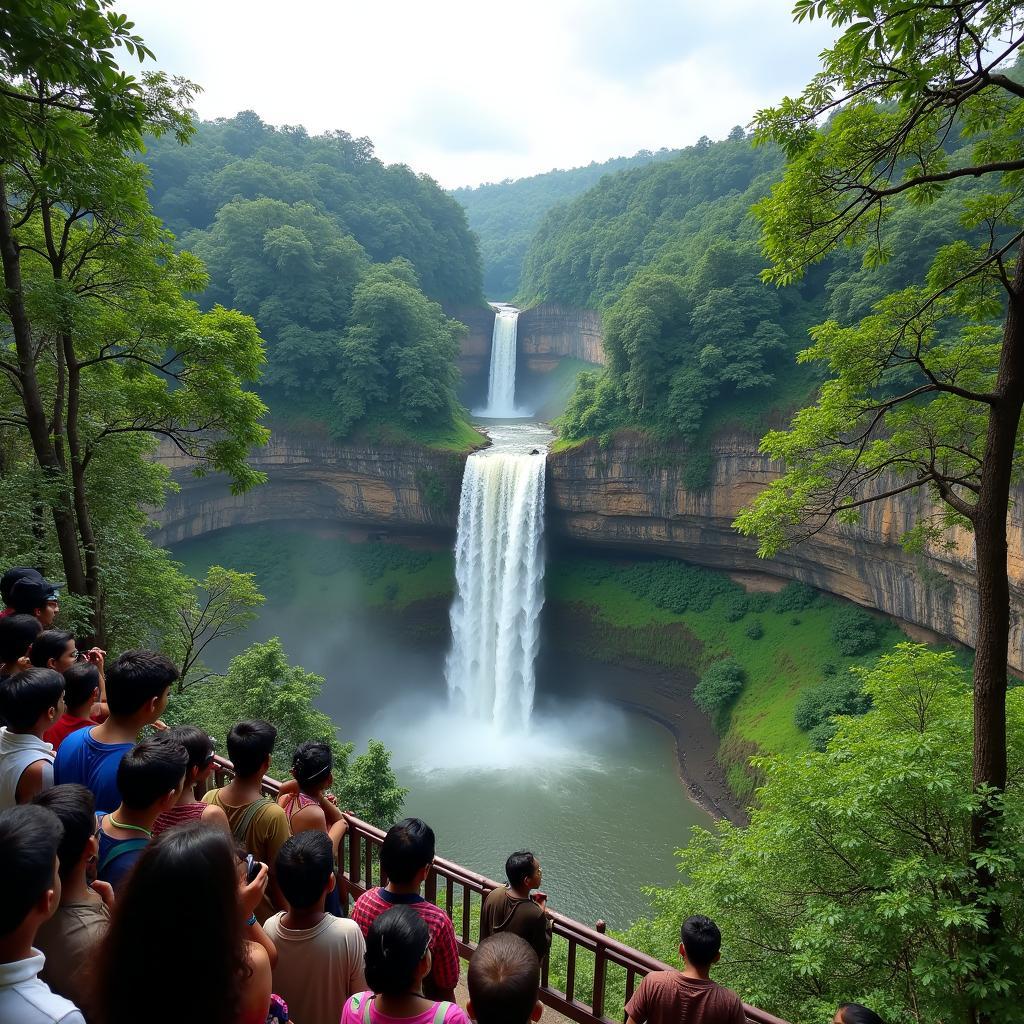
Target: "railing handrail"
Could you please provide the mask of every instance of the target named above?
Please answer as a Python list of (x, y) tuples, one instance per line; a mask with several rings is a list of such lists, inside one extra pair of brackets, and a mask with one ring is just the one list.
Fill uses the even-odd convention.
[[(542, 970), (541, 1001), (582, 1024), (613, 1024), (610, 1018), (596, 1011), (599, 1004), (603, 1007), (604, 964), (610, 963), (627, 971), (627, 1000), (634, 980), (654, 971), (675, 970), (672, 966), (608, 936), (599, 927), (592, 928), (557, 911), (549, 910), (553, 933), (567, 939), (571, 945), (595, 954), (595, 987), (603, 987), (592, 1007), (548, 984), (546, 961)], [(369, 869), (369, 844), (364, 859), (361, 848), (364, 843), (380, 846), (386, 834), (383, 830), (344, 811), (350, 839), (349, 865), (340, 865), (345, 898), (350, 894), (360, 895), (373, 885)], [(483, 896), (504, 884), (472, 871), (460, 864), (435, 856), (432, 870), (425, 885), (427, 899), (436, 901), (438, 877), (445, 879), (449, 916), (452, 908), (454, 885), (462, 885), (464, 893), (473, 892)], [(783, 1020), (755, 1007), (743, 1004), (749, 1024), (789, 1024)], [(460, 955), (468, 960), (476, 946), (469, 937), (469, 923), (464, 919), (462, 923), (462, 940), (457, 939)], [(229, 759), (214, 755), (215, 772), (218, 779), (235, 774)], [(260, 789), (267, 795), (276, 797), (280, 794), (281, 782), (265, 775)], [(351, 869), (357, 864), (366, 868), (368, 885), (363, 885), (362, 872), (355, 878)], [(468, 908), (468, 896), (464, 895), (464, 908)]]

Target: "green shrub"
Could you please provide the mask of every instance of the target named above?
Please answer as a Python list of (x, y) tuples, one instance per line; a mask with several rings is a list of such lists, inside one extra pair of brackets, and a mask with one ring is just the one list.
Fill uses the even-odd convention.
[(636, 594), (649, 600), (657, 606), (676, 614), (681, 614), (689, 610), (706, 612), (717, 597), (741, 593), (741, 588), (724, 575), (670, 560), (657, 560), (635, 564), (623, 571), (621, 577), (626, 586)]
[(761, 639), (764, 634), (764, 629), (760, 620), (756, 620), (750, 623), (745, 631), (747, 638), (755, 641)]
[(880, 641), (881, 627), (879, 621), (860, 608), (848, 607), (838, 612), (833, 622), (831, 633), (832, 640), (837, 650), (844, 655), (853, 656), (865, 653), (877, 647)]
[(718, 720), (735, 702), (742, 690), (745, 680), (745, 671), (735, 660), (723, 660), (714, 663), (705, 671), (693, 692), (693, 699), (696, 706)]
[(826, 662), (821, 667), (821, 671), (824, 676), (828, 677), (836, 675), (838, 670), (836, 665), (831, 662)]
[(790, 618), (790, 625), (795, 626), (800, 626), (802, 619), (798, 616), (795, 615)]
[(838, 730), (838, 724), (833, 720), (831, 720), (820, 724), (808, 732), (808, 738), (812, 749), (820, 753), (825, 751), (830, 740), (834, 737)]
[(766, 592), (760, 592), (748, 596), (748, 610), (752, 613), (762, 613), (767, 612), (772, 609), (774, 595)]
[(741, 620), (747, 613), (749, 606), (749, 602), (746, 595), (736, 595), (727, 605), (724, 615), (727, 622), (735, 622)]
[(811, 587), (801, 582), (791, 582), (775, 595), (772, 602), (774, 610), (780, 613), (792, 612), (805, 610), (813, 605), (817, 599), (818, 593)]
[(824, 724), (828, 724), (834, 715), (860, 715), (870, 709), (870, 698), (862, 692), (860, 681), (852, 675), (828, 678), (816, 687), (801, 694), (795, 706), (794, 721), (799, 729), (809, 732)]

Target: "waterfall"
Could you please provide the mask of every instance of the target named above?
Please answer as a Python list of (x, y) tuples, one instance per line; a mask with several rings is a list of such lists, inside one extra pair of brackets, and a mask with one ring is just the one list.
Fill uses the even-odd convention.
[(512, 418), (524, 415), (515, 405), (517, 350), (517, 322), (520, 311), (513, 306), (497, 306), (492, 337), (492, 346), (489, 373), (487, 406), (477, 414), (491, 418)]
[(534, 661), (539, 642), (539, 617), (543, 602), (544, 564), (542, 546), (544, 507), (545, 455), (487, 451), (474, 454), (466, 462), (461, 494), (456, 547), (456, 596), (451, 609), (452, 647), (447, 660), (446, 673), (450, 701), (475, 717), (503, 728), (525, 727), (530, 719), (534, 693)]

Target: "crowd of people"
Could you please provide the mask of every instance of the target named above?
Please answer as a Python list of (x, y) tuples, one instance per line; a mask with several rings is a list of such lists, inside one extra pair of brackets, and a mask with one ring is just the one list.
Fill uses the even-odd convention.
[[(214, 764), (214, 740), (198, 727), (167, 727), (160, 721), (178, 673), (170, 659), (151, 651), (125, 651), (108, 667), (100, 649), (80, 652), (73, 635), (51, 628), (60, 606), (58, 587), (33, 570), (17, 568), (0, 579), (0, 850), (0, 1020), (7, 1024), (174, 1024), (193, 1019), (213, 1024), (469, 1024), (523, 1024), (540, 1019), (540, 967), (550, 950), (552, 928), (539, 861), (531, 851), (518, 850), (505, 861), (507, 884), (487, 893), (480, 912), (480, 942), (470, 958), (464, 1007), (459, 1006), (460, 955), (451, 917), (421, 893), (435, 859), (435, 835), (424, 821), (408, 817), (388, 830), (379, 851), (383, 884), (363, 892), (346, 918), (339, 897), (339, 852), (348, 823), (332, 797), (332, 752), (327, 742), (303, 742), (293, 754), (292, 777), (275, 800), (262, 792), (278, 735), (268, 721), (239, 721), (225, 737), (234, 776), (223, 788), (206, 789)], [(624, 1007), (627, 1024), (742, 1024), (746, 1019), (739, 996), (709, 978), (720, 956), (721, 934), (712, 920), (697, 915), (683, 922), (679, 950), (685, 969), (648, 973)], [(834, 1024), (882, 1024), (866, 1007), (845, 1003), (835, 1013)]]

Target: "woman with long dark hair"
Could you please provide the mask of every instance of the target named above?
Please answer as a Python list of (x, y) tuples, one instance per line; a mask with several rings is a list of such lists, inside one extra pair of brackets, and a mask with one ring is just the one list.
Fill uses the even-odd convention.
[(168, 830), (147, 846), (118, 897), (109, 931), (100, 948), (94, 979), (94, 1019), (101, 1024), (174, 1024), (194, 1020), (209, 1024), (265, 1024), (271, 999), (271, 967), (266, 949), (246, 938), (246, 926), (268, 883), (265, 864), (254, 882), (239, 884), (234, 850), (229, 836), (221, 829), (196, 822)]
[(418, 913), (411, 906), (396, 906), (379, 915), (372, 923), (366, 936), (365, 977), (371, 991), (352, 996), (345, 1005), (340, 1024), (388, 1024), (391, 1019), (400, 1019), (410, 1024), (469, 1024), (469, 1019), (456, 1004), (448, 1002), (433, 1002), (422, 995), (422, 982), (431, 969), (430, 931)]

